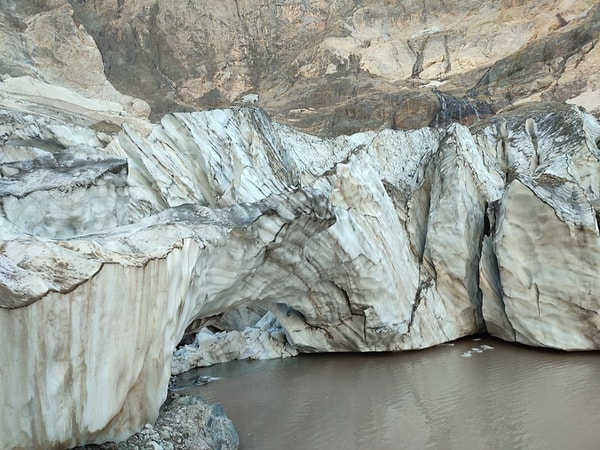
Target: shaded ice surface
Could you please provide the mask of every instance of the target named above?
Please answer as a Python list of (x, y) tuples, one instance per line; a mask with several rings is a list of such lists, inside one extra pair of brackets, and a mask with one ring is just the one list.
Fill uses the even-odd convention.
[[(0, 426), (0, 446), (56, 448), (124, 438), (155, 419), (166, 396), (171, 369), (182, 371), (194, 366), (237, 358), (278, 357), (301, 352), (390, 351), (425, 348), (483, 331), (509, 341), (568, 350), (591, 350), (600, 347), (598, 309), (598, 209), (600, 193), (599, 126), (593, 117), (576, 108), (557, 104), (530, 104), (467, 128), (456, 123), (444, 129), (369, 132), (323, 140), (272, 122), (261, 109), (252, 107), (166, 115), (156, 127), (117, 106), (112, 110), (74, 94), (58, 105), (49, 84), (40, 90), (45, 101), (34, 102), (14, 88), (17, 78), (0, 98), (3, 121), (0, 188), (2, 245), (0, 256), (0, 331), (5, 362), (0, 369), (0, 399), (7, 413)], [(227, 321), (227, 313), (260, 306), (265, 321)], [(192, 342), (173, 351), (194, 322), (206, 327)]]

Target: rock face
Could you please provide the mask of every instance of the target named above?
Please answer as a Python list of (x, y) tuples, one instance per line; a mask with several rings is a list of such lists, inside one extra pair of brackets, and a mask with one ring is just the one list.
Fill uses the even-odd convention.
[[(388, 128), (332, 138), (320, 138), (272, 121), (263, 108), (250, 105), (201, 112), (165, 114), (158, 125), (147, 120), (149, 104), (118, 93), (101, 73), (122, 70), (131, 54), (116, 48), (113, 61), (103, 46), (116, 36), (138, 39), (141, 66), (159, 55), (175, 68), (187, 58), (181, 35), (174, 38), (183, 53), (159, 51), (158, 30), (176, 17), (182, 22), (175, 30), (185, 30), (188, 18), (174, 1), (171, 16), (155, 2), (116, 3), (48, 1), (20, 3), (0, 0), (1, 65), (0, 102), (0, 337), (2, 352), (0, 399), (5, 415), (0, 424), (0, 448), (57, 448), (123, 439), (155, 419), (167, 393), (173, 350), (189, 330), (204, 326), (243, 329), (251, 315), (245, 308), (269, 312), (262, 323), (284, 352), (382, 351), (424, 348), (485, 330), (508, 341), (568, 350), (600, 349), (599, 291), (600, 125), (590, 113), (563, 103), (529, 103), (472, 123), (401, 131)], [(298, 48), (307, 29), (324, 39), (309, 62), (298, 58), (295, 70), (304, 74), (276, 95), (305, 87), (313, 71), (344, 93), (351, 80), (398, 71), (400, 66), (382, 67), (387, 39), (370, 36), (365, 30), (382, 29), (380, 9), (341, 2), (312, 4), (310, 10), (292, 2), (256, 10), (264, 31), (275, 21), (295, 28)], [(579, 38), (586, 51), (569, 47), (553, 76), (592, 67), (598, 8), (581, 1), (547, 40), (523, 48), (520, 75), (553, 55), (561, 33)], [(187, 87), (193, 103), (229, 91), (241, 94), (262, 85), (243, 70), (254, 51), (240, 44), (238, 58), (221, 72), (205, 67)], [(419, 102), (391, 111), (397, 129), (412, 111), (436, 112), (438, 126), (463, 112), (478, 113), (477, 106), (439, 90), (428, 94), (433, 106)], [(426, 77), (429, 51), (454, 37), (419, 25), (409, 40), (416, 61), (397, 77)], [(501, 89), (514, 59), (507, 50), (474, 85), (477, 91)], [(422, 22), (427, 26), (452, 10), (427, 9), (429, 16), (411, 3), (393, 25)], [(378, 109), (352, 87), (353, 103), (344, 110), (364, 129), (361, 113)], [(85, 32), (104, 28), (107, 11), (115, 13), (104, 40), (97, 34), (102, 56)], [(230, 23), (230, 12), (207, 8), (200, 21)], [(165, 74), (162, 61), (153, 72), (139, 71), (140, 90)], [(177, 79), (170, 105), (181, 103), (183, 81)], [(238, 3), (240, 23), (245, 23), (250, 4)], [(512, 4), (505, 14), (522, 14), (526, 5)], [(372, 48), (363, 52), (354, 46), (368, 39)], [(552, 2), (551, 12), (573, 2)], [(46, 38), (50, 29), (60, 30), (55, 40)], [(324, 106), (315, 123), (332, 112)], [(290, 108), (282, 94), (279, 112)], [(85, 77), (74, 76), (71, 70), (88, 71)], [(351, 24), (339, 19), (353, 13)], [(330, 68), (332, 54), (341, 62)], [(197, 339), (199, 355), (207, 348)]]
[(259, 103), (276, 121), (325, 136), (382, 128), (404, 129), (447, 124), (455, 120), (467, 123), (524, 101), (568, 101), (585, 107), (591, 112), (600, 113), (600, 50), (596, 44), (600, 35), (600, 8), (595, 0), (510, 0), (494, 1), (464, 0), (383, 2), (371, 0), (301, 1), (238, 0), (227, 3), (212, 1), (205, 2), (142, 0), (95, 2), (76, 0), (38, 0), (34, 2), (2, 0), (0, 11), (0, 71), (14, 77), (28, 75), (74, 88), (121, 100), (127, 106), (146, 116), (150, 110), (147, 104), (119, 94), (105, 80), (104, 74), (121, 92), (148, 101), (156, 120), (166, 112), (227, 107), (249, 94), (259, 94)]
[(275, 2), (238, 0), (233, 3), (172, 1), (167, 5), (155, 0), (98, 3), (70, 0), (75, 16), (94, 38), (102, 54), (107, 76), (121, 91), (149, 101), (157, 115), (174, 108), (210, 108), (227, 106), (247, 93), (260, 93), (260, 104), (277, 120), (311, 132), (329, 136), (371, 129), (390, 128), (417, 128), (451, 120), (470, 121), (524, 100), (572, 101), (600, 113), (600, 51), (596, 44), (600, 35), (600, 8), (595, 0), (579, 0), (427, 1), (382, 2), (378, 1), (323, 0)]

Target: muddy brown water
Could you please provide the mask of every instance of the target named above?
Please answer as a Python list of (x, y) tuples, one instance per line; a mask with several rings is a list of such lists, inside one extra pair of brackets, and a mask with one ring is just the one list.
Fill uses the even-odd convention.
[(478, 340), (467, 338), (448, 345), (421, 351), (393, 353), (303, 355), (295, 358), (263, 361), (238, 361), (195, 370), (178, 376), (175, 385), (188, 386), (200, 377), (219, 378), (202, 386), (185, 387), (185, 391), (198, 392), (209, 402), (221, 402), (238, 430), (241, 449), (489, 449), (600, 449), (600, 352), (568, 353), (528, 348), (485, 338)]

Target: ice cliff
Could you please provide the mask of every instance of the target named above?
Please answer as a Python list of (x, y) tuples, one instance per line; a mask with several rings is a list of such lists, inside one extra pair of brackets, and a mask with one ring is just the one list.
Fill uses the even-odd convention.
[(155, 418), (166, 395), (173, 351), (191, 322), (207, 322), (238, 308), (260, 304), (278, 319), (290, 348), (301, 352), (388, 351), (424, 348), (484, 330), (509, 341), (568, 350), (600, 349), (599, 262), (600, 124), (579, 108), (558, 104), (529, 104), (468, 127), (456, 123), (444, 129), (386, 130), (322, 139), (273, 122), (262, 109), (251, 107), (165, 115), (156, 127), (127, 110), (121, 103), (102, 103), (24, 76), (0, 81), (0, 231), (0, 345), (2, 349), (0, 448), (57, 448), (124, 438)]

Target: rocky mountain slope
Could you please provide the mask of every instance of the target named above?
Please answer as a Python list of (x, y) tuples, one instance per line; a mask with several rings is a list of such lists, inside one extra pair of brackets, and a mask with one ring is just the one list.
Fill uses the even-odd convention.
[[(278, 121), (327, 136), (379, 128), (416, 128), (489, 114), (526, 99), (561, 101), (573, 99), (595, 109), (600, 108), (599, 64), (600, 54), (595, 46), (600, 32), (600, 11), (595, 1), (507, 0), (490, 2), (472, 1), (376, 1), (324, 0), (275, 2), (237, 0), (227, 5), (217, 2), (194, 4), (181, 0), (165, 3), (146, 0), (122, 2), (71, 2), (75, 19), (81, 22), (95, 39), (104, 58), (106, 75), (120, 90), (149, 101), (158, 115), (176, 105), (203, 108), (228, 106), (246, 92), (260, 93), (261, 104)], [(444, 101), (456, 103), (442, 111)]]
[(600, 6), (594, 0), (411, 1), (289, 0), (282, 2), (236, 0), (230, 3), (144, 0), (93, 2), (82, 0), (31, 0), (24, 2), (4, 0), (0, 28), (3, 38), (3, 72), (12, 76), (34, 74), (50, 81), (59, 79), (78, 89), (100, 89), (104, 74), (119, 91), (150, 103), (155, 121), (165, 112), (227, 107), (249, 93), (259, 94), (260, 104), (276, 121), (325, 136), (382, 128), (406, 129), (460, 121), (469, 122), (527, 100), (570, 101), (596, 112), (600, 111), (600, 52), (596, 45), (600, 31)]
[[(510, 341), (568, 350), (600, 349), (599, 292), (600, 125), (593, 115), (574, 105), (546, 101), (514, 105), (526, 99), (586, 102), (596, 99), (595, 47), (600, 6), (579, 2), (493, 2), (494, 7), (467, 2), (459, 14), (448, 1), (427, 8), (407, 2), (401, 11), (393, 3), (287, 2), (266, 5), (235, 2), (236, 12), (219, 7), (183, 11), (183, 1), (165, 9), (158, 2), (0, 1), (0, 70), (0, 205), (0, 333), (5, 364), (0, 367), (0, 398), (7, 412), (0, 426), (1, 448), (57, 448), (122, 439), (154, 420), (167, 394), (173, 351), (191, 325), (248, 323), (248, 316), (226, 319), (229, 312), (257, 305), (266, 328), (277, 322), (278, 332), (269, 334), (279, 352), (372, 351), (419, 349), (483, 331)], [(498, 41), (483, 63), (476, 59), (485, 40), (434, 30), (469, 30), (486, 20)], [(226, 105), (249, 93), (259, 93), (259, 104), (205, 111), (162, 114), (165, 109)], [(325, 138), (271, 120), (271, 115), (324, 135), (361, 128), (361, 133)], [(437, 47), (451, 65), (438, 74), (430, 63)], [(504, 34), (507, 23), (493, 22), (494, 13), (525, 26)], [(405, 44), (415, 55), (393, 59), (387, 50), (403, 51)], [(228, 41), (252, 43), (233, 52)], [(198, 29), (214, 31), (199, 38)], [(270, 51), (275, 40), (284, 47)], [(545, 13), (526, 13), (535, 6)]]

